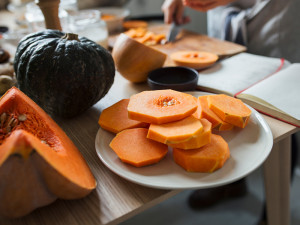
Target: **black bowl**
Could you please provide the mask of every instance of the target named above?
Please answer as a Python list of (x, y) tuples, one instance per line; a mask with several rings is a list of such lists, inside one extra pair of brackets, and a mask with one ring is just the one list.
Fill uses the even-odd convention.
[(148, 75), (147, 82), (149, 86), (152, 90), (167, 89), (171, 89), (179, 91), (192, 91), (196, 89), (198, 78), (198, 72), (194, 69), (187, 67), (180, 66), (176, 66), (174, 67), (164, 67), (151, 71)]

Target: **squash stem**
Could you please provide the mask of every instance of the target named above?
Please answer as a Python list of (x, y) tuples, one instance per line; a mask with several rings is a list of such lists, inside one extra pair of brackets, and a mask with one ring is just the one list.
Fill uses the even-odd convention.
[(62, 39), (71, 40), (76, 40), (80, 42), (79, 38), (78, 40), (78, 35), (73, 33), (65, 33), (65, 34), (62, 38)]

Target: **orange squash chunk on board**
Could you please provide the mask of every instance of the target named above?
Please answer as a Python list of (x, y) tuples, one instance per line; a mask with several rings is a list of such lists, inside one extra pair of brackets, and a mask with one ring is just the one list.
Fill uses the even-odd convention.
[(230, 152), (229, 147), (226, 141), (222, 137), (218, 135), (212, 134), (211, 137), (211, 143), (207, 144), (200, 148), (188, 150), (186, 150), (175, 148), (173, 150), (173, 157), (175, 162), (184, 169), (189, 172), (203, 172), (207, 173), (216, 171), (216, 170), (221, 168), (230, 156)]
[[(212, 123), (212, 128), (219, 130), (219, 131), (230, 130), (234, 127), (233, 125), (224, 121), (209, 108), (207, 100), (207, 96), (199, 96), (198, 98), (198, 102), (200, 106), (201, 110), (200, 114), (200, 118), (204, 118), (208, 120)], [(199, 109), (199, 106), (198, 107)]]
[(212, 126), (210, 122), (208, 120), (204, 119), (200, 119), (201, 122), (203, 126), (203, 131), (199, 133), (188, 140), (183, 142), (175, 143), (173, 144), (171, 143), (168, 145), (174, 148), (185, 149), (187, 149), (185, 150), (199, 148), (205, 145), (210, 143), (211, 139), (211, 132)]
[(157, 142), (147, 138), (148, 129), (144, 128), (134, 128), (130, 129), (124, 130), (117, 134), (113, 139), (110, 144), (110, 146), (113, 150), (123, 162), (130, 164), (136, 167), (140, 167), (149, 165), (157, 163), (164, 158), (168, 151), (168, 146), (164, 144)]
[(114, 133), (118, 133), (126, 129), (142, 127), (147, 127), (150, 125), (149, 124), (142, 122), (134, 120), (128, 118), (128, 113), (127, 108), (129, 101), (129, 99), (123, 99), (109, 107), (103, 110), (99, 118), (98, 123), (102, 128), (109, 131)]
[(128, 117), (131, 119), (140, 121), (148, 123), (159, 124), (167, 123), (175, 121), (180, 120), (191, 115), (196, 111), (197, 107), (197, 103), (192, 95), (181, 92), (168, 89), (169, 90), (164, 90), (144, 91), (134, 95), (130, 97), (130, 100), (128, 106)]
[(198, 51), (191, 51), (187, 50), (189, 51), (178, 51), (171, 54), (170, 57), (175, 63), (176, 65), (183, 66), (192, 67), (190, 68), (199, 69), (204, 68), (210, 66), (215, 63), (218, 59), (219, 58), (216, 54), (208, 52)]
[(162, 124), (150, 124), (149, 130), (148, 131), (147, 138), (166, 144), (175, 143), (186, 141), (190, 139), (194, 136), (203, 131), (203, 127), (202, 123), (198, 119), (193, 116), (189, 116), (181, 120), (173, 122)]
[(215, 113), (224, 121), (234, 125), (238, 127), (244, 128), (247, 124), (249, 120), (251, 114), (251, 110), (239, 99), (226, 95), (222, 94), (218, 94), (220, 95), (214, 95), (208, 96), (207, 100), (208, 102), (209, 108)]

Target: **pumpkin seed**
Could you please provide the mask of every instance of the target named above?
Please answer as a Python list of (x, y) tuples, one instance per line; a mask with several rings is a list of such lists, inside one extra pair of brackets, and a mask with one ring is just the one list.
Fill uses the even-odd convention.
[(21, 114), (18, 116), (18, 120), (22, 122), (26, 121), (27, 120), (27, 116), (25, 114)]
[(1, 114), (0, 119), (1, 126), (5, 123), (7, 116), (7, 114), (5, 112)]

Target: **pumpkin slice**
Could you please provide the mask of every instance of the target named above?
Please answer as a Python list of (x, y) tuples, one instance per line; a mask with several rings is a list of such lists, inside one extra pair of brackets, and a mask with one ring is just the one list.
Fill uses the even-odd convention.
[(186, 150), (175, 148), (173, 150), (173, 155), (174, 161), (188, 172), (213, 172), (216, 170), (221, 168), (230, 156), (230, 152), (229, 147), (226, 141), (222, 137), (218, 135), (212, 134), (211, 137), (211, 143), (207, 144), (200, 148), (188, 150)]
[(181, 66), (185, 66), (190, 67), (195, 69), (199, 69), (204, 68), (210, 66), (215, 63), (218, 59), (218, 55), (214, 54), (214, 53), (199, 51), (178, 51), (171, 54), (170, 57), (175, 63), (176, 65)]
[(220, 95), (214, 95), (208, 96), (207, 100), (208, 102), (209, 108), (215, 113), (224, 121), (239, 127), (244, 128), (247, 124), (249, 120), (251, 114), (251, 110), (239, 99), (226, 95), (222, 94), (218, 94)]
[(0, 99), (0, 162), (0, 214), (9, 217), (18, 217), (26, 215), (38, 207), (46, 205), (58, 198), (67, 199), (74, 199), (83, 197), (90, 193), (96, 186), (96, 182), (86, 162), (76, 147), (59, 126), (34, 102), (17, 88), (13, 87)]
[(164, 144), (157, 142), (147, 138), (148, 129), (144, 128), (132, 128), (134, 129), (129, 129), (122, 131), (116, 135), (116, 137), (111, 141), (110, 146), (113, 150), (123, 162), (130, 164), (136, 167), (140, 167), (149, 165), (154, 164), (158, 162), (164, 158), (168, 151), (168, 146)]
[(199, 133), (202, 132), (203, 128), (202, 122), (193, 116), (189, 116), (181, 120), (173, 122), (162, 124), (150, 124), (149, 130), (148, 131), (147, 138), (166, 144), (183, 142), (188, 140), (190, 139)]
[[(201, 109), (200, 118), (204, 118), (208, 120), (212, 123), (212, 128), (216, 129), (220, 131), (231, 130), (234, 126), (231, 124), (224, 121), (209, 108), (207, 101), (207, 96), (199, 96), (198, 99), (200, 106)], [(199, 106), (198, 107), (199, 109)]]
[(98, 122), (100, 126), (104, 129), (114, 133), (118, 133), (126, 129), (142, 127), (148, 127), (149, 125), (148, 123), (140, 122), (141, 121), (132, 120), (128, 118), (128, 113), (127, 109), (129, 101), (129, 99), (123, 99), (109, 107), (103, 110), (99, 118)]
[(193, 96), (188, 94), (168, 89), (167, 90), (144, 91), (130, 97), (130, 100), (128, 106), (128, 117), (131, 119), (153, 124), (161, 124), (175, 121), (180, 120), (184, 118), (189, 116), (195, 112), (197, 108), (197, 104)]
[(199, 148), (205, 145), (210, 143), (211, 139), (211, 132), (212, 126), (210, 122), (208, 120), (204, 119), (200, 119), (201, 122), (203, 126), (203, 130), (188, 140), (183, 142), (175, 143), (168, 143), (168, 145), (174, 148), (186, 149), (192, 149)]

